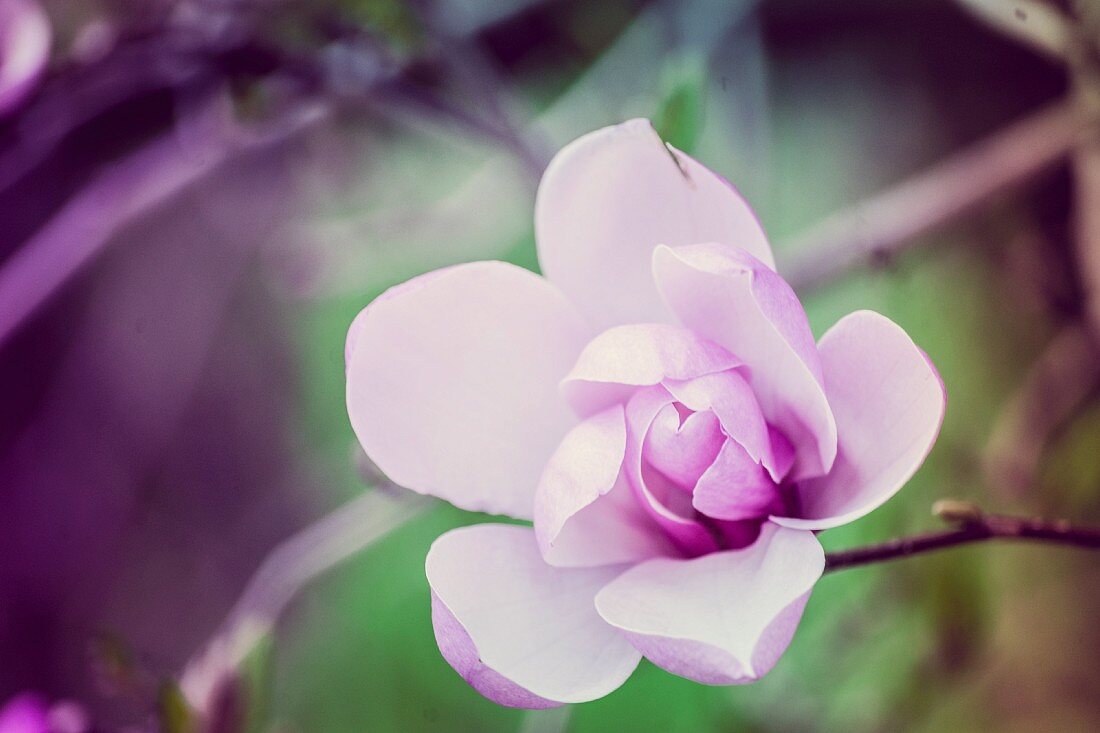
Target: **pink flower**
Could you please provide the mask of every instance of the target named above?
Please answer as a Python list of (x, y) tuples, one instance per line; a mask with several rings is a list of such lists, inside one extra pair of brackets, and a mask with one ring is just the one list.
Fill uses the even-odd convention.
[(823, 571), (825, 554), (813, 533), (860, 518), (890, 498), (920, 466), (938, 434), (945, 408), (945, 391), (935, 369), (899, 326), (871, 311), (843, 317), (816, 345), (795, 293), (775, 271), (767, 238), (749, 207), (729, 184), (686, 155), (666, 147), (646, 120), (637, 120), (586, 135), (560, 152), (543, 177), (536, 205), (536, 232), (543, 277), (498, 261), (473, 263), (429, 273), (388, 291), (357, 316), (347, 337), (348, 407), (354, 429), (367, 454), (397, 483), (464, 508), (534, 521), (534, 527), (488, 523), (454, 530), (435, 540), (426, 562), (437, 642), (445, 658), (478, 692), (503, 705), (537, 708), (596, 699), (621, 686), (643, 657), (676, 674), (708, 684), (740, 684), (769, 672), (792, 638), (812, 587)]
[(51, 733), (52, 729), (50, 722), (49, 709), (45, 699), (34, 693), (24, 693), (11, 698), (0, 710), (0, 733)]
[(34, 0), (0, 0), (0, 117), (15, 108), (29, 93), (36, 84), (48, 59), (51, 42), (51, 28), (47, 17), (38, 2)]
[(63, 701), (50, 705), (46, 698), (34, 692), (23, 692), (9, 699), (0, 710), (0, 733), (85, 733), (89, 728), (88, 716), (83, 706), (73, 701)]

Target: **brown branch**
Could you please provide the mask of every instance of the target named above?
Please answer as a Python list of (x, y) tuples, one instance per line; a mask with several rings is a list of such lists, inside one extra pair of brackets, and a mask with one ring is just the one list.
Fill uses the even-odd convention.
[(808, 290), (826, 283), (854, 266), (899, 253), (912, 244), (915, 238), (968, 212), (991, 196), (1029, 179), (1065, 157), (1079, 139), (1084, 121), (1070, 103), (1054, 104), (1023, 120), (1015, 123), (937, 165), (852, 207), (834, 214), (786, 244), (782, 249), (792, 253), (781, 265), (780, 270), (797, 290)]
[(956, 528), (890, 540), (879, 544), (830, 553), (826, 556), (826, 573), (858, 566), (901, 559), (924, 553), (987, 540), (1007, 540), (1043, 542), (1089, 549), (1100, 550), (1100, 528), (1074, 526), (1065, 521), (986, 514), (973, 505), (963, 502), (947, 501), (937, 503), (933, 510), (941, 518), (958, 525)]

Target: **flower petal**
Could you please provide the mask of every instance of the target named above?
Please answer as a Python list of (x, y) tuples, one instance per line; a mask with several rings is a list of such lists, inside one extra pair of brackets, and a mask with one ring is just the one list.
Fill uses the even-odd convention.
[(543, 273), (581, 306), (597, 325), (604, 328), (620, 324), (672, 320), (652, 284), (650, 261), (654, 247), (661, 243), (675, 246), (706, 241), (719, 241), (744, 248), (772, 267), (772, 254), (762, 227), (741, 195), (730, 184), (685, 154), (666, 146), (647, 120), (637, 119), (587, 134), (560, 150), (545, 172), (537, 195), (535, 219), (539, 261)]
[(637, 387), (657, 384), (666, 379), (683, 380), (732, 368), (741, 362), (721, 347), (681, 327), (663, 324), (632, 324), (607, 329), (586, 345), (569, 374), (562, 382), (563, 394), (579, 415), (588, 416), (613, 404), (624, 403)]
[(560, 567), (587, 567), (638, 561), (674, 552), (666, 538), (637, 504), (621, 471), (626, 445), (624, 407), (616, 405), (578, 425), (568, 433), (548, 463), (536, 492), (534, 517), (536, 534), (545, 562)]
[[(728, 370), (723, 372), (705, 375), (687, 381), (665, 380), (662, 385), (683, 405), (696, 412), (709, 411), (716, 415), (725, 433), (741, 445), (753, 460), (764, 465), (776, 481), (781, 480), (790, 466), (789, 462), (777, 456), (773, 446), (773, 434), (766, 422), (760, 406), (751, 387), (738, 371)], [(775, 441), (784, 452), (789, 444), (782, 441)]]
[(783, 506), (777, 484), (773, 482), (764, 467), (752, 459), (741, 445), (734, 441), (726, 440), (714, 462), (700, 478), (693, 493), (692, 504), (699, 511), (713, 518), (734, 521), (750, 519), (765, 518), (771, 513), (782, 512)]
[(798, 488), (802, 519), (773, 518), (784, 525), (817, 530), (840, 526), (868, 513), (892, 497), (919, 468), (936, 440), (946, 411), (946, 391), (933, 365), (901, 327), (880, 314), (861, 310), (844, 317), (823, 336), (819, 345), (830, 402), (838, 423), (839, 447), (836, 462), (828, 475), (802, 482)]
[(596, 596), (596, 608), (607, 622), (623, 632), (650, 661), (675, 674), (706, 684), (740, 684), (753, 681), (770, 671), (791, 640), (812, 587), (824, 570), (824, 552), (812, 533), (765, 524), (757, 541), (744, 549), (715, 553), (689, 560), (654, 559), (631, 568), (602, 589)]
[(0, 0), (0, 115), (6, 114), (23, 101), (36, 85), (48, 61), (52, 37), (51, 25), (47, 16), (40, 4), (35, 0)]
[(698, 480), (713, 463), (726, 440), (717, 417), (710, 411), (690, 413), (683, 419), (676, 406), (670, 404), (661, 409), (651, 426), (643, 446), (643, 458), (651, 466), (684, 490), (690, 493)]
[(836, 454), (836, 425), (824, 391), (820, 361), (804, 311), (790, 286), (771, 269), (744, 250), (719, 244), (702, 244), (672, 248), (661, 246), (654, 252), (653, 271), (659, 290), (683, 325), (726, 348), (745, 363), (749, 379), (767, 421), (782, 430), (796, 450), (793, 479), (824, 474), (831, 466)]
[(347, 377), (347, 404), (353, 428), (367, 455), (396, 483), (419, 492), (438, 496), (464, 509), (531, 518), (537, 481), (555, 447), (575, 421), (556, 389), (590, 335), (583, 318), (551, 284), (524, 269), (498, 262), (483, 262), (454, 267), (415, 279), (376, 299), (354, 323)]
[(707, 527), (691, 516), (694, 512), (690, 504), (690, 496), (654, 470), (648, 470), (643, 460), (645, 442), (653, 422), (665, 407), (674, 403), (674, 399), (662, 386), (653, 386), (639, 390), (626, 405), (627, 443), (624, 471), (640, 505), (682, 552), (694, 556), (714, 551), (719, 547)]
[(546, 564), (540, 556), (532, 529), (512, 525), (484, 524), (452, 530), (434, 541), (426, 561), (426, 573), (432, 590), (433, 624), (441, 652), (454, 669), (481, 694), (500, 704), (515, 707), (542, 708), (600, 698), (620, 686), (633, 671), (641, 657), (626, 640), (599, 617), (592, 602), (596, 592), (623, 570), (622, 566), (563, 570)]

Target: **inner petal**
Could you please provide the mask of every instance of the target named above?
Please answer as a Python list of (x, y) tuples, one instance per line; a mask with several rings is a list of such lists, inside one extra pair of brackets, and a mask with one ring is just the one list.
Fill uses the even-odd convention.
[(678, 405), (671, 404), (665, 406), (657, 415), (647, 436), (643, 450), (644, 460), (680, 488), (690, 493), (699, 479), (714, 461), (725, 439), (717, 417), (711, 411), (697, 412), (683, 412)]
[(682, 553), (692, 557), (706, 554), (720, 548), (710, 530), (697, 519), (698, 514), (691, 506), (691, 496), (654, 469), (642, 456), (646, 437), (657, 415), (667, 406), (674, 406), (675, 400), (663, 387), (658, 385), (640, 390), (631, 397), (626, 407), (627, 431), (626, 457), (623, 465), (635, 497), (646, 514), (651, 517)]
[(732, 521), (764, 518), (773, 513), (782, 511), (783, 505), (779, 487), (762, 465), (751, 458), (742, 446), (732, 440), (726, 440), (717, 457), (696, 484), (693, 496), (694, 508), (712, 518)]

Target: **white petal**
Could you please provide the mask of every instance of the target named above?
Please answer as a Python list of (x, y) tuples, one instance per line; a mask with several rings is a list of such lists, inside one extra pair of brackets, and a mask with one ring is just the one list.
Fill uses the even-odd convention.
[(840, 526), (865, 515), (892, 497), (918, 469), (935, 443), (945, 414), (946, 394), (942, 380), (925, 354), (912, 341), (902, 328), (880, 314), (861, 310), (842, 319), (822, 337), (819, 346), (829, 400), (837, 421), (839, 447), (836, 461), (829, 474), (799, 484), (800, 518), (773, 518), (784, 525), (817, 530)]
[(657, 526), (647, 517), (637, 503), (621, 469), (626, 447), (626, 429), (623, 406), (616, 405), (582, 423), (569, 432), (550, 460), (540, 481), (535, 500), (535, 530), (544, 559), (550, 564), (565, 567), (583, 567), (633, 562), (674, 552), (669, 543)]
[(443, 498), (462, 508), (531, 519), (536, 482), (553, 451), (575, 420), (558, 393), (558, 385), (591, 335), (582, 317), (552, 285), (526, 270), (496, 261), (457, 266), (423, 276), (385, 293), (356, 318), (349, 340), (347, 403), (352, 425), (366, 453), (394, 482), (411, 489)]
[(579, 569), (554, 568), (542, 561), (532, 529), (495, 523), (452, 530), (434, 542), (426, 560), (426, 573), (433, 592), (433, 622), (440, 649), (447, 661), (480, 693), (500, 704), (518, 707), (539, 708), (598, 699), (617, 688), (631, 675), (641, 657), (628, 641), (599, 617), (592, 602), (596, 592), (623, 570), (623, 566)]
[(673, 673), (707, 684), (742, 684), (759, 678), (772, 668), (792, 638), (810, 591), (824, 569), (824, 552), (812, 533), (765, 524), (757, 541), (745, 549), (714, 553), (690, 560), (656, 559), (634, 566), (597, 593), (596, 606), (603, 619), (624, 632), (649, 660)]
[(665, 145), (647, 120), (637, 119), (585, 135), (561, 150), (544, 173), (536, 201), (536, 236), (542, 273), (578, 303), (600, 328), (639, 322), (668, 322), (672, 320), (653, 286), (650, 262), (656, 244), (680, 245), (714, 240), (746, 249), (770, 266), (775, 267), (765, 233), (747, 203), (730, 184), (688, 156)]

